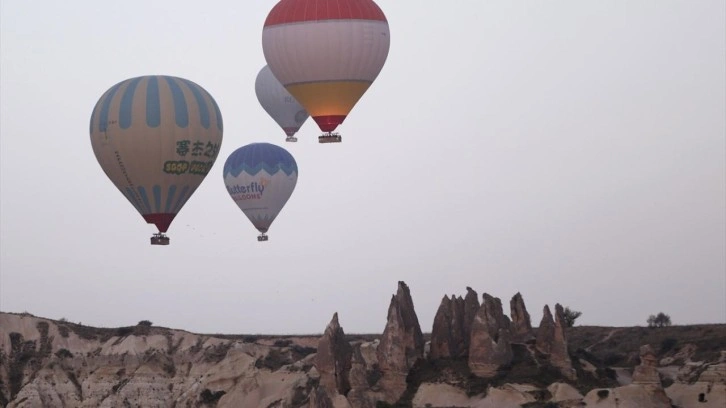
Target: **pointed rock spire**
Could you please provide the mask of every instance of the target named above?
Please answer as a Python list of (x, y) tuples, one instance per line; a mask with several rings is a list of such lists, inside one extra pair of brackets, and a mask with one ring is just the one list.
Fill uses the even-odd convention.
[(522, 295), (519, 292), (514, 295), (510, 301), (510, 313), (512, 321), (512, 341), (516, 343), (525, 343), (535, 338), (534, 337), (533, 330), (531, 325), (530, 316), (527, 311)]
[(510, 321), (503, 313), (501, 300), (484, 293), (482, 304), (475, 317), (472, 325), (468, 364), (471, 371), (476, 375), (482, 377), (494, 377), (501, 366), (509, 364), (513, 357), (510, 340)]
[(338, 315), (336, 311), (327, 327), (323, 335), (319, 340), (315, 364), (316, 368), (320, 374), (320, 383), (330, 394), (335, 390), (342, 395), (346, 395), (350, 389), (350, 385), (348, 377), (351, 367), (352, 348), (350, 344), (346, 341), (344, 332), (338, 321)]

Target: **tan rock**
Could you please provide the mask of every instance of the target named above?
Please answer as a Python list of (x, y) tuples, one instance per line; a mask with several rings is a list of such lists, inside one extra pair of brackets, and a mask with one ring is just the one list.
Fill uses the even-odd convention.
[(671, 401), (666, 395), (662, 388), (645, 385), (627, 385), (611, 389), (595, 389), (586, 394), (583, 400), (587, 407), (610, 408), (671, 408)]
[(512, 323), (511, 331), (512, 333), (512, 342), (517, 343), (526, 343), (535, 338), (531, 323), (530, 316), (527, 311), (522, 295), (519, 292), (514, 295), (510, 301), (510, 312)]
[(331, 395), (338, 393), (345, 396), (351, 388), (348, 377), (351, 367), (352, 347), (345, 338), (345, 334), (338, 320), (338, 315), (336, 312), (318, 343), (315, 366), (320, 375), (320, 384), (326, 388)]
[(400, 280), (396, 295), (392, 296), (391, 302), (389, 306), (387, 322), (377, 350), (378, 361), (383, 371), (407, 372), (419, 358), (423, 358), (424, 341), (423, 337), (408, 286)]
[(698, 379), (699, 382), (719, 384), (726, 384), (726, 362), (722, 361), (723, 362), (708, 364), (705, 370), (701, 374)]
[(493, 377), (501, 367), (510, 363), (513, 357), (510, 341), (509, 321), (504, 317), (500, 300), (485, 293), (482, 304), (474, 319), (472, 326), (468, 363), (470, 370), (476, 375), (482, 377)]
[(428, 355), (430, 359), (451, 358), (456, 354), (456, 344), (454, 344), (454, 332), (458, 331), (463, 332), (463, 326), (458, 327), (454, 326), (454, 308), (453, 301), (455, 298), (452, 294), (452, 299), (445, 295), (442, 299), (439, 307), (434, 318)]
[(380, 391), (381, 387), (380, 380), (382, 373), (379, 369), (375, 353), (375, 348), (377, 342), (354, 344), (351, 367), (349, 378), (351, 386), (351, 390), (347, 393), (347, 399), (353, 408), (375, 408), (377, 401), (383, 400), (384, 396)]
[(468, 346), (469, 340), (465, 336), (465, 300), (452, 294), (451, 298), (444, 296), (435, 316), (431, 336), (430, 347), (428, 355), (430, 359), (451, 358), (456, 358), (465, 356), (468, 352)]
[(699, 382), (694, 384), (675, 383), (665, 389), (665, 393), (670, 399), (673, 406), (681, 408), (688, 408), (692, 407), (703, 408), (722, 408), (726, 406), (726, 384), (712, 384)]
[(582, 394), (575, 388), (571, 384), (557, 382), (550, 385), (547, 388), (551, 395), (550, 401), (559, 403), (568, 402), (580, 402), (584, 398)]
[(634, 368), (632, 379), (632, 384), (653, 385), (660, 387), (661, 385), (660, 375), (657, 369), (658, 365), (658, 358), (650, 345), (645, 345), (640, 347), (640, 364)]
[(573, 380), (577, 377), (569, 356), (567, 341), (565, 331), (564, 310), (560, 304), (556, 304), (555, 309), (556, 311), (554, 320), (549, 308), (546, 304), (543, 311), (543, 317), (537, 332), (536, 342), (536, 346), (539, 351), (545, 354), (549, 355), (549, 361), (553, 366), (558, 368), (564, 377)]
[[(99, 329), (27, 316), (0, 313), (0, 380), (0, 388), (10, 407), (115, 407), (132, 406), (155, 407), (194, 407), (209, 401), (220, 407), (296, 406), (306, 400), (311, 388), (312, 378), (306, 371), (311, 370), (313, 355), (291, 362), (289, 349), (265, 346), (192, 334), (183, 331), (149, 327), (137, 336), (132, 329)], [(18, 380), (8, 381), (10, 369)], [(84, 338), (79, 337), (73, 330), (83, 334)]]
[(470, 287), (467, 287), (467, 293), (464, 298), (464, 310), (463, 337), (464, 339), (462, 355), (464, 357), (468, 356), (470, 346), (471, 332), (474, 319), (480, 307), (480, 305), (477, 292)]
[(482, 400), (484, 396), (475, 396), (471, 397), (467, 396), (465, 390), (448, 384), (440, 383), (425, 383), (420, 385), (412, 401), (412, 407), (417, 408), (446, 407), (473, 407), (478, 402)]
[(381, 381), (381, 388), (385, 393), (385, 400), (390, 403), (395, 402), (402, 395), (406, 388), (406, 377), (409, 370), (419, 359), (423, 358), (424, 346), (424, 341), (423, 337), (408, 286), (403, 282), (399, 280), (397, 293), (392, 297), (388, 312), (388, 319), (377, 350), (378, 363), (383, 374)]
[(543, 309), (543, 315), (536, 334), (536, 348), (541, 352), (545, 354), (550, 354), (555, 340), (555, 322), (548, 305), (545, 305)]

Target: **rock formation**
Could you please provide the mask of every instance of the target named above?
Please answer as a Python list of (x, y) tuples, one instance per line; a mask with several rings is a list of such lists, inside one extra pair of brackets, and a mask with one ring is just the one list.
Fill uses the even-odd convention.
[(186, 406), (250, 407), (267, 406), (275, 402), (288, 406), (299, 406), (299, 402), (306, 399), (312, 383), (311, 371), (314, 348), (288, 340), (278, 346), (267, 346), (239, 340), (230, 340), (149, 326), (142, 331), (135, 328), (99, 329), (66, 322), (56, 322), (31, 316), (0, 313), (0, 405), (11, 408), (41, 406), (58, 407), (112, 407), (135, 406), (151, 407)]
[(555, 338), (555, 322), (548, 305), (545, 305), (543, 309), (543, 315), (536, 334), (536, 348), (541, 352), (545, 354), (550, 354)]
[[(350, 390), (348, 393), (348, 400), (353, 408), (375, 408), (377, 396), (374, 392), (372, 387), (376, 386), (376, 382), (380, 379), (376, 377), (377, 362), (375, 367), (370, 367), (366, 361), (361, 350), (362, 344), (357, 344), (353, 349), (353, 358), (351, 363), (350, 376)], [(371, 380), (369, 383), (369, 377)]]
[(406, 377), (409, 370), (419, 359), (423, 358), (424, 346), (424, 338), (415, 311), (409, 288), (404, 282), (399, 281), (397, 293), (392, 298), (389, 306), (387, 322), (377, 350), (378, 363), (383, 374), (382, 387), (386, 392), (386, 402), (395, 402), (406, 389)]
[(457, 346), (454, 342), (454, 333), (458, 331), (460, 335), (463, 335), (463, 326), (459, 327), (454, 326), (454, 313), (456, 298), (453, 294), (451, 299), (445, 295), (442, 300), (435, 316), (431, 333), (431, 340), (429, 354), (429, 358), (433, 359), (446, 358), (452, 358), (456, 353), (455, 349)]
[(464, 327), (463, 332), (464, 342), (462, 356), (464, 357), (468, 356), (470, 346), (471, 332), (474, 319), (480, 307), (480, 305), (477, 292), (470, 287), (467, 287), (467, 293), (464, 298)]
[(512, 323), (511, 331), (512, 333), (512, 342), (519, 343), (525, 343), (534, 339), (534, 335), (530, 320), (530, 316), (527, 311), (525, 305), (522, 295), (519, 292), (514, 295), (510, 301), (510, 312)]
[(550, 361), (555, 367), (559, 368), (562, 374), (569, 379), (574, 380), (576, 376), (575, 372), (573, 368), (569, 353), (565, 330), (566, 325), (564, 317), (564, 309), (560, 304), (556, 304), (555, 309), (555, 323), (554, 342), (550, 349)]
[(466, 298), (458, 297), (452, 294), (451, 298), (444, 296), (435, 317), (431, 334), (431, 340), (429, 358), (433, 360), (444, 358), (460, 358), (468, 355), (470, 345), (471, 327), (479, 305), (476, 292), (468, 286)]
[(643, 345), (640, 349), (640, 364), (635, 367), (632, 377), (632, 384), (653, 385), (661, 386), (660, 376), (657, 370), (658, 362), (656, 355), (650, 345)]
[[(100, 329), (21, 314), (0, 313), (0, 407), (21, 408), (41, 406), (78, 407), (209, 407), (374, 408), (381, 406), (493, 407), (528, 406), (651, 408), (689, 407), (726, 408), (726, 352), (717, 353), (726, 348), (726, 324), (672, 328), (664, 332), (649, 332), (653, 342), (677, 340), (678, 348), (661, 347), (658, 353), (648, 346), (633, 351), (629, 342), (611, 342), (614, 333), (642, 335), (642, 328), (573, 328), (568, 330), (577, 358), (577, 378), (572, 374), (565, 335), (562, 306), (556, 305), (554, 317), (547, 306), (534, 344), (510, 343), (514, 327), (526, 327), (521, 298), (515, 294), (511, 322), (503, 313), (500, 300), (484, 293), (482, 305), (469, 287), (466, 297), (445, 297), (437, 315), (436, 338), (444, 339), (433, 346), (452, 355), (462, 355), (457, 345), (470, 344), (471, 354), (468, 367), (459, 360), (421, 360), (423, 341), (408, 288), (401, 282), (389, 308), (386, 331), (381, 339), (367, 335), (348, 342), (335, 314), (322, 337), (246, 336), (209, 336), (151, 326)], [(622, 355), (616, 368), (603, 364), (616, 349)], [(626, 382), (614, 377), (608, 368), (627, 372)], [(670, 365), (658, 368), (657, 357)], [(640, 351), (640, 365), (631, 357)], [(480, 378), (498, 374), (494, 381)], [(469, 342), (460, 335), (469, 331)]]
[(482, 304), (473, 321), (471, 334), (468, 364), (471, 371), (479, 377), (491, 377), (497, 374), (500, 367), (510, 363), (513, 356), (510, 341), (510, 320), (504, 316), (500, 299), (491, 296), (485, 293)]
[(537, 331), (536, 342), (536, 346), (539, 351), (549, 356), (549, 360), (552, 365), (558, 368), (565, 377), (574, 381), (576, 375), (571, 362), (569, 355), (565, 331), (564, 310), (560, 304), (556, 304), (555, 308), (556, 312), (554, 320), (547, 304), (543, 310), (543, 318)]
[(336, 312), (318, 343), (315, 366), (320, 375), (320, 385), (325, 387), (330, 394), (335, 391), (342, 395), (346, 395), (351, 387), (348, 377), (351, 366), (352, 348), (349, 342), (345, 338), (344, 332), (338, 321), (338, 315)]

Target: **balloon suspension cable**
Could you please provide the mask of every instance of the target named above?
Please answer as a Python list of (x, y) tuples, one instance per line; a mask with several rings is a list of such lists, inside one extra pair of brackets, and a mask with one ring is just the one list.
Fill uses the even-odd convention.
[(297, 142), (298, 140), (299, 139), (293, 136), (287, 136), (286, 138), (286, 142)]
[(170, 241), (170, 238), (163, 233), (159, 232), (152, 235), (151, 240), (151, 245), (169, 245)]
[(338, 133), (331, 132), (327, 132), (320, 136), (319, 137), (319, 143), (340, 143), (342, 140), (342, 136)]
[(268, 241), (268, 237), (265, 233), (261, 233), (257, 238), (258, 241), (260, 242), (264, 241)]

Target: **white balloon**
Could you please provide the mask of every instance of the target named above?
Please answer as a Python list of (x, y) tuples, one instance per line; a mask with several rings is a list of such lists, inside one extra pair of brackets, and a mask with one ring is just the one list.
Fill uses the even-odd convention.
[(294, 137), (295, 134), (309, 117), (309, 115), (302, 105), (289, 93), (273, 74), (267, 65), (260, 70), (257, 76), (255, 83), (255, 89), (258, 100), (262, 107), (285, 132), (288, 137), (286, 141), (297, 141)]

